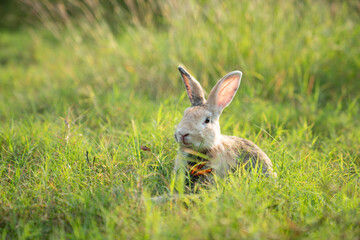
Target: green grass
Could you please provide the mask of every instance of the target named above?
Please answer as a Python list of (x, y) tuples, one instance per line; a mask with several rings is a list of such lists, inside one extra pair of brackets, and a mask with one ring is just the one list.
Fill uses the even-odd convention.
[[(109, 22), (100, 6), (81, 7), (75, 18), (55, 21), (47, 5), (40, 11), (43, 23), (14, 31), (0, 30), (0, 235), (2, 239), (68, 239), (297, 239), (358, 239), (360, 235), (360, 106), (359, 102), (360, 36), (360, 19), (356, 2), (326, 1), (205, 1), (182, 4), (170, 0), (157, 5), (157, 15), (153, 16), (147, 8), (130, 9), (132, 19), (122, 15)], [(234, 173), (224, 179), (218, 179), (212, 188), (193, 194), (183, 193), (178, 200), (157, 204), (151, 201), (151, 197), (170, 193), (180, 187), (171, 174), (177, 149), (173, 136), (174, 127), (181, 119), (183, 111), (189, 104), (177, 67), (182, 63), (209, 91), (218, 79), (229, 71), (240, 69), (244, 74), (240, 89), (230, 106), (224, 112), (220, 121), (223, 134), (241, 136), (255, 142), (270, 156), (279, 179), (269, 179), (255, 173)], [(151, 152), (140, 150), (141, 145), (149, 147)]]

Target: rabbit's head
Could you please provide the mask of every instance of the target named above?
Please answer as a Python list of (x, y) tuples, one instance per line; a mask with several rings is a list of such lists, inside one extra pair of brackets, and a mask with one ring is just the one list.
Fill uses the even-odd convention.
[(211, 91), (207, 100), (205, 99), (204, 92), (199, 82), (188, 73), (184, 68), (180, 66), (179, 70), (186, 88), (187, 93), (192, 106), (186, 109), (182, 120), (177, 127), (175, 133), (175, 138), (181, 148), (191, 148), (197, 151), (209, 150), (216, 146), (220, 142), (221, 138), (219, 119), (223, 109), (230, 104), (240, 84), (242, 73), (239, 71), (233, 71), (221, 78)]

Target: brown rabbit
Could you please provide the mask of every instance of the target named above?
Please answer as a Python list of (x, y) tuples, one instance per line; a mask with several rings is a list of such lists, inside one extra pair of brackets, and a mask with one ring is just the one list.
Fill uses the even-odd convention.
[(234, 71), (229, 73), (219, 80), (212, 90), (209, 95), (208, 100), (205, 99), (203, 90), (199, 82), (188, 73), (183, 67), (179, 66), (179, 70), (186, 88), (187, 93), (192, 106), (186, 109), (182, 120), (177, 127), (175, 133), (175, 138), (180, 147), (175, 163), (175, 172), (182, 168), (186, 169), (191, 178), (191, 182), (201, 179), (210, 179), (212, 174), (223, 176), (231, 169), (235, 169), (239, 166), (243, 166), (248, 169), (258, 166), (262, 168), (262, 172), (268, 176), (278, 176), (273, 172), (271, 160), (256, 144), (248, 140), (233, 136), (222, 135), (220, 132), (219, 118), (224, 108), (228, 106), (232, 100), (240, 84), (242, 72), (238, 71)]

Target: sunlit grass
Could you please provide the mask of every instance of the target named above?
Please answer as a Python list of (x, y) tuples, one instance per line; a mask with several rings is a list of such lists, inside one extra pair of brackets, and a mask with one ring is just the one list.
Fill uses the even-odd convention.
[[(119, 17), (116, 22), (105, 21), (107, 13), (98, 8), (80, 8), (75, 20), (70, 18), (63, 22), (48, 19), (48, 7), (41, 10), (43, 25), (15, 32), (1, 32), (0, 65), (0, 226), (1, 238), (55, 238), (95, 238), (122, 239), (126, 238), (185, 239), (291, 239), (296, 238), (319, 239), (356, 239), (360, 234), (359, 156), (360, 152), (359, 59), (359, 17), (351, 2), (263, 1), (244, 2), (232, 1), (205, 1), (201, 4), (191, 1), (183, 5), (174, 1), (166, 1), (156, 11), (159, 16), (153, 16), (145, 9), (131, 9), (132, 18)], [(173, 181), (172, 169), (177, 149), (173, 136), (174, 126), (180, 121), (183, 110), (190, 105), (176, 67), (184, 64), (207, 90), (225, 73), (237, 69), (245, 73), (240, 89), (230, 106), (225, 110), (220, 121), (223, 134), (240, 136), (256, 142), (271, 158), (279, 178), (268, 179), (254, 173), (238, 172), (216, 182), (211, 188), (194, 194), (181, 193), (178, 200), (155, 204), (150, 197), (173, 193), (179, 184)], [(150, 151), (141, 150), (142, 145), (148, 147)]]

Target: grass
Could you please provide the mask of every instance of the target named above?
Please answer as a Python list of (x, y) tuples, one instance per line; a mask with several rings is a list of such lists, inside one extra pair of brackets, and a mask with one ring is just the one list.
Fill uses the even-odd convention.
[[(0, 31), (0, 83), (0, 235), (2, 239), (68, 239), (265, 239), (357, 239), (360, 235), (360, 159), (360, 109), (359, 100), (360, 38), (359, 17), (356, 2), (326, 1), (256, 1), (250, 2), (226, 1), (190, 1), (183, 5), (171, 0), (158, 5), (156, 17), (146, 8), (129, 9), (131, 18), (126, 18), (126, 10), (110, 23), (102, 6), (81, 7), (76, 18), (55, 19), (47, 1), (38, 13), (43, 23), (14, 31)], [(255, 142), (270, 156), (279, 179), (268, 179), (253, 173), (235, 173), (224, 179), (218, 179), (210, 189), (194, 194), (182, 194), (179, 200), (156, 204), (149, 197), (172, 192), (182, 186), (174, 180), (171, 173), (177, 149), (173, 136), (174, 127), (181, 119), (183, 110), (190, 105), (176, 67), (180, 64), (186, 66), (208, 91), (222, 75), (236, 69), (243, 71), (244, 77), (236, 97), (222, 115), (221, 124), (223, 134), (241, 136)], [(148, 146), (152, 151), (142, 151), (140, 146)]]

